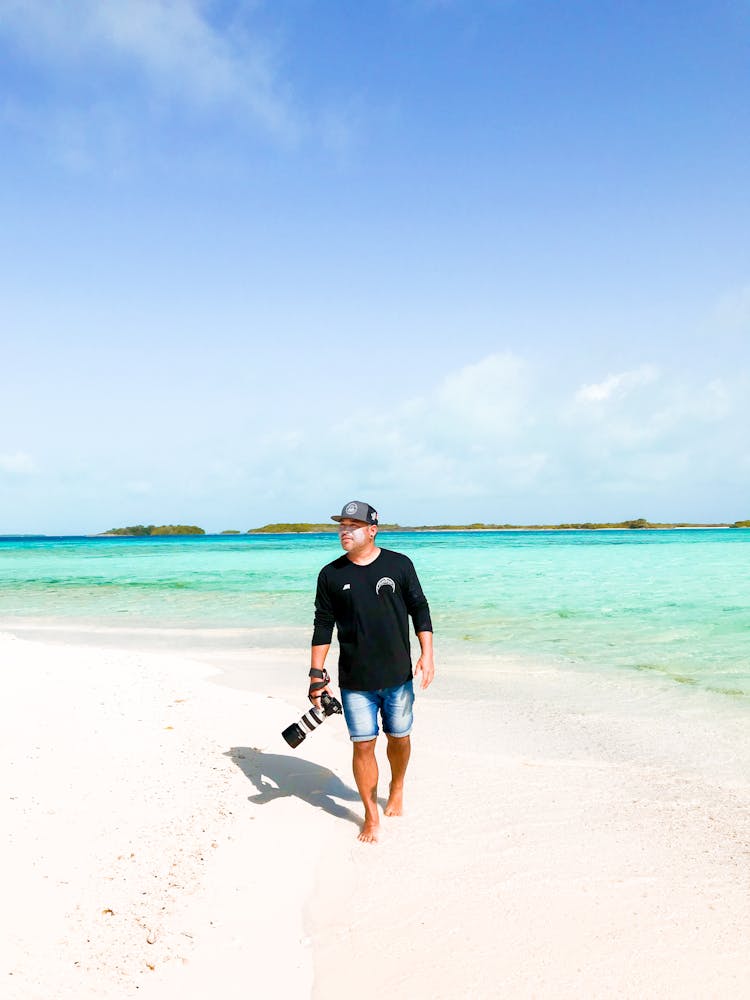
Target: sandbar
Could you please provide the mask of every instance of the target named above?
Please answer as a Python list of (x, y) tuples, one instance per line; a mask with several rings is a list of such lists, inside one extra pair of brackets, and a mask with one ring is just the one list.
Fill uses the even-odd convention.
[[(440, 664), (434, 687), (419, 696), (404, 816), (385, 820), (378, 845), (360, 844), (356, 838), (361, 812), (350, 771), (350, 747), (342, 720), (330, 719), (293, 752), (279, 734), (305, 710), (305, 651), (253, 650), (228, 674), (185, 652), (147, 652), (86, 644), (49, 644), (2, 635), (2, 763), (3, 995), (15, 1000), (71, 998), (307, 996), (316, 998), (613, 997), (745, 997), (750, 989), (750, 795), (747, 703), (654, 679), (503, 659)], [(382, 752), (381, 797), (387, 794), (387, 766)]]

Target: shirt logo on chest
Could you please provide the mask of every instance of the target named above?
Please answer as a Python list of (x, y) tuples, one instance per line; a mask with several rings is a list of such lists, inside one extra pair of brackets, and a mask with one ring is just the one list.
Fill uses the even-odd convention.
[(384, 587), (390, 587), (395, 594), (395, 584), (392, 578), (384, 577), (377, 581), (376, 588), (376, 594), (379, 595), (380, 590)]
[(350, 585), (351, 584), (347, 583), (343, 585), (342, 590), (343, 591), (349, 590), (350, 589)]

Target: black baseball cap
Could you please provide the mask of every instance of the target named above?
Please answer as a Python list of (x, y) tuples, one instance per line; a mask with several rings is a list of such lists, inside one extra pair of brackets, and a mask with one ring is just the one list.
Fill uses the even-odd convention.
[(332, 520), (339, 522), (345, 519), (349, 519), (362, 521), (368, 524), (378, 524), (378, 513), (372, 506), (365, 502), (353, 500), (347, 503), (343, 507), (340, 515), (331, 515)]

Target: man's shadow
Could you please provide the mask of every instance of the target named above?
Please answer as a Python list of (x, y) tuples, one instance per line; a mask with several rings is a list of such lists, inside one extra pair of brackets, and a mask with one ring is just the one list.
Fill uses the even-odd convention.
[(249, 801), (260, 804), (264, 804), (278, 798), (294, 796), (338, 818), (345, 819), (361, 827), (362, 819), (350, 809), (333, 800), (360, 801), (357, 791), (347, 785), (329, 769), (302, 758), (283, 755), (269, 754), (250, 747), (234, 747), (225, 753), (240, 769), (258, 790), (258, 794), (249, 797)]

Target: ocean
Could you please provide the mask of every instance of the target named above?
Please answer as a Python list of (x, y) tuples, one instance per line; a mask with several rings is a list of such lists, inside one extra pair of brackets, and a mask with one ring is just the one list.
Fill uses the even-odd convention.
[[(459, 532), (379, 533), (379, 544), (407, 553), (414, 561), (431, 606), (439, 656), (475, 663), (508, 656), (570, 668), (653, 673), (675, 684), (704, 688), (739, 702), (750, 699), (750, 531), (733, 529), (698, 530)], [(169, 646), (204, 645), (230, 650), (265, 647), (304, 649), (309, 645), (317, 571), (341, 552), (336, 534), (129, 538), (0, 538), (0, 630), (36, 638), (96, 637), (98, 641)]]

